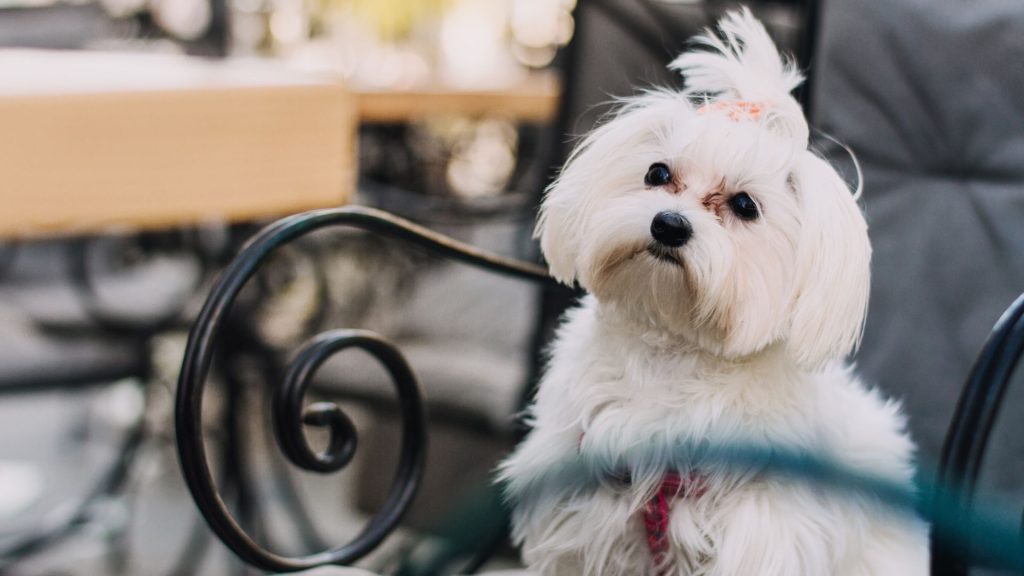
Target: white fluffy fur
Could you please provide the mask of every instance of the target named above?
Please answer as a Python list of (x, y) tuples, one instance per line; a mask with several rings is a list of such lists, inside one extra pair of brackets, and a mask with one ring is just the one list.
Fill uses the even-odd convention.
[[(913, 449), (898, 407), (862, 385), (840, 362), (859, 341), (867, 303), (870, 251), (864, 220), (849, 191), (833, 168), (808, 150), (808, 127), (790, 93), (801, 76), (781, 58), (761, 24), (745, 11), (729, 14), (720, 25), (724, 41), (709, 35), (700, 41), (712, 50), (685, 53), (672, 64), (688, 78), (686, 92), (653, 91), (636, 98), (583, 141), (545, 197), (537, 232), (553, 275), (567, 283), (578, 281), (590, 294), (561, 326), (531, 414), (533, 432), (501, 469), (512, 499), (520, 497), (547, 471), (579, 456), (612, 458), (644, 446), (707, 442), (765, 444), (823, 454), (853, 469), (909, 484)], [(670, 518), (671, 562), (673, 573), (699, 575), (924, 575), (928, 572), (927, 529), (919, 520), (890, 512), (867, 496), (831, 493), (816, 486), (750, 471), (706, 469), (710, 488), (702, 497), (677, 499)], [(653, 461), (632, 467), (633, 484), (584, 492), (554, 486), (553, 500), (522, 498), (514, 513), (514, 532), (530, 568), (544, 574), (654, 574), (638, 513), (663, 474), (654, 452)], [(658, 259), (648, 252), (652, 216), (664, 210), (679, 212), (693, 224), (694, 236), (675, 252), (678, 264)], [(736, 121), (719, 108), (698, 109), (704, 104), (740, 99), (765, 105), (760, 119)], [(744, 222), (719, 202), (745, 190), (761, 208), (761, 218)], [(644, 173), (656, 161), (671, 167), (674, 183), (657, 189), (644, 186)]]

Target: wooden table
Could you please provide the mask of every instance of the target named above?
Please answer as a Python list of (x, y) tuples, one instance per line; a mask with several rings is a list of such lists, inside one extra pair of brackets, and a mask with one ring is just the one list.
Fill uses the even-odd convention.
[(548, 122), (556, 116), (559, 99), (559, 88), (557, 80), (551, 73), (535, 73), (515, 85), (497, 88), (465, 88), (455, 89), (441, 85), (431, 85), (419, 86), (405, 90), (381, 90), (354, 88), (359, 108), (359, 117), (361, 122), (407, 122), (439, 115), (483, 116), (488, 115), (504, 116), (523, 122)]
[(496, 114), (527, 121), (544, 121), (554, 116), (558, 91), (552, 79), (538, 76), (520, 87), (500, 90), (454, 90), (430, 86), (404, 91), (350, 90), (337, 80), (293, 71), (279, 64), (252, 60), (209, 61), (173, 55), (0, 50), (0, 239), (177, 226), (214, 220), (233, 221), (267, 218), (308, 209), (342, 204), (350, 198), (356, 178), (356, 132), (359, 121), (382, 122), (410, 121), (434, 114)]
[(158, 55), (0, 51), (0, 237), (78, 233), (122, 227), (143, 228), (165, 227), (217, 219), (236, 221), (343, 203), (354, 186), (356, 117), (353, 96), (340, 84), (316, 79), (259, 62), (217, 62)]

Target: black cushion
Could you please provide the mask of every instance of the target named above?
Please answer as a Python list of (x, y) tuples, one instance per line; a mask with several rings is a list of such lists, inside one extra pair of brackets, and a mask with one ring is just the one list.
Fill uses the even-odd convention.
[[(826, 3), (816, 63), (815, 100), (818, 125), (853, 147), (864, 168), (864, 202), (874, 249), (872, 291), (864, 343), (856, 361), (864, 374), (890, 393), (903, 399), (926, 467), (936, 462), (962, 384), (994, 321), (1024, 287), (1024, 67), (1018, 65), (1024, 57), (1024, 3), (993, 0), (965, 3), (949, 0), (935, 1), (846, 0)], [(996, 480), (1019, 485), (1024, 439), (1009, 425), (1013, 452), (991, 460)], [(1004, 422), (1016, 422), (1024, 412), (1020, 398), (1009, 397), (1004, 406)]]

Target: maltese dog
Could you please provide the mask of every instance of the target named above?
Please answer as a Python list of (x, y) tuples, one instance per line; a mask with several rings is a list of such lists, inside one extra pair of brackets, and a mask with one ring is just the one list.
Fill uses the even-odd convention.
[[(890, 508), (872, 494), (845, 492), (770, 471), (764, 462), (672, 461), (677, 446), (754, 445), (819, 454), (850, 470), (911, 488), (913, 447), (898, 405), (861, 384), (842, 361), (859, 343), (868, 299), (870, 250), (866, 224), (853, 195), (836, 171), (809, 149), (809, 127), (792, 93), (803, 77), (777, 50), (763, 26), (746, 10), (725, 15), (718, 33), (698, 37), (698, 49), (684, 53), (670, 65), (687, 79), (685, 91), (653, 90), (626, 101), (616, 115), (582, 140), (544, 199), (536, 232), (553, 276), (567, 284), (578, 282), (589, 294), (567, 315), (552, 347), (550, 363), (529, 413), (532, 432), (499, 471), (514, 506), (513, 531), (530, 569), (545, 575), (851, 575), (924, 576), (928, 571), (928, 527), (918, 517)], [(598, 478), (589, 490), (567, 482), (542, 482), (550, 471), (567, 462), (588, 462)]]

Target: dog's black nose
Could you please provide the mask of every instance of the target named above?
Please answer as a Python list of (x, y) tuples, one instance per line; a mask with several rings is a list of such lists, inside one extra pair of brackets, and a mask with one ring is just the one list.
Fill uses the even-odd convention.
[(659, 243), (671, 247), (679, 247), (686, 243), (693, 234), (693, 230), (689, 221), (684, 217), (678, 213), (666, 211), (658, 213), (654, 218), (650, 229), (652, 237)]

